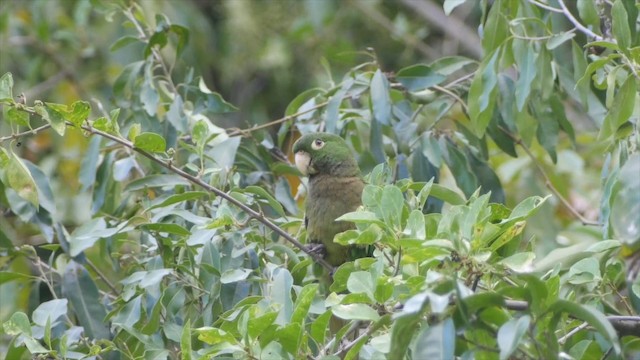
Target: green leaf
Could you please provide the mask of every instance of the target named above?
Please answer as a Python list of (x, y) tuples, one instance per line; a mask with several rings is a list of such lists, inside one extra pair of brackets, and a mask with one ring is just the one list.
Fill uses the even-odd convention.
[(243, 191), (243, 192), (252, 194), (257, 195), (258, 198), (262, 200), (266, 200), (267, 204), (273, 209), (274, 209), (279, 216), (285, 217), (286, 214), (282, 205), (270, 194), (263, 188), (258, 186), (247, 186)]
[(192, 235), (190, 231), (179, 225), (174, 223), (151, 223), (147, 224), (144, 224), (139, 227), (141, 230), (145, 230), (147, 231), (165, 233), (172, 234), (180, 236), (187, 236)]
[(375, 289), (375, 285), (371, 273), (364, 271), (358, 271), (351, 273), (347, 282), (347, 288), (352, 294), (362, 293), (366, 294), (372, 301), (375, 301), (374, 293)]
[[(493, 114), (497, 89), (497, 60), (501, 51), (497, 50), (492, 53), (491, 57), (487, 58), (481, 65), (476, 74), (470, 86), (467, 101), (469, 110), (469, 114), (473, 131), (479, 138), (483, 136)], [(492, 8), (496, 7), (495, 4)]]
[(110, 46), (109, 51), (114, 52), (128, 45), (136, 42), (140, 42), (139, 38), (132, 36), (128, 35), (119, 38)]
[(14, 125), (21, 126), (30, 126), (29, 115), (26, 111), (21, 110), (11, 106), (7, 112), (7, 118), (10, 123)]
[(389, 125), (391, 116), (391, 101), (389, 93), (389, 83), (385, 76), (379, 68), (373, 75), (370, 86), (371, 98), (371, 104), (372, 112), (376, 121), (385, 125)]
[(424, 326), (418, 335), (415, 345), (415, 349), (413, 353), (413, 358), (418, 359), (454, 359), (456, 334), (454, 324), (452, 318), (446, 318), (443, 322), (430, 326)]
[(147, 58), (152, 52), (153, 48), (157, 46), (160, 50), (167, 44), (168, 40), (166, 32), (166, 28), (161, 28), (153, 33), (148, 42), (144, 50), (144, 58)]
[(239, 110), (234, 105), (225, 101), (219, 93), (211, 91), (207, 86), (202, 77), (200, 77), (198, 84), (199, 89), (202, 93), (207, 95), (207, 110), (208, 110), (214, 113), (222, 113), (233, 112)]
[(229, 269), (224, 272), (221, 276), (220, 280), (222, 284), (226, 284), (240, 281), (246, 279), (252, 271), (248, 269)]
[(391, 331), (391, 347), (388, 356), (388, 360), (404, 360), (409, 345), (414, 336), (417, 327), (421, 320), (421, 317), (414, 314), (409, 314), (409, 315), (397, 317), (393, 323)]
[(628, 19), (628, 15), (622, 0), (616, 0), (613, 5), (611, 9), (612, 23), (612, 31), (615, 38), (621, 51), (628, 53), (628, 50), (631, 46), (631, 31), (629, 25)]
[(294, 305), (294, 310), (291, 319), (291, 323), (297, 323), (304, 326), (304, 321), (309, 311), (311, 305), (317, 292), (319, 285), (317, 284), (308, 284), (303, 287), (298, 296)]
[(218, 344), (223, 343), (237, 344), (237, 341), (233, 335), (223, 330), (218, 328), (208, 327), (202, 327), (194, 330), (199, 334), (198, 339), (210, 345), (214, 345)]
[(516, 102), (518, 111), (522, 111), (531, 91), (531, 85), (536, 75), (537, 69), (535, 65), (538, 53), (534, 51), (534, 47), (527, 41), (520, 39), (515, 39), (513, 42), (513, 49), (515, 60), (519, 70), (519, 75), (515, 85), (516, 85)]
[(404, 204), (404, 198), (399, 188), (393, 185), (386, 185), (383, 190), (381, 198), (380, 207), (381, 212), (385, 223), (397, 230), (401, 230), (402, 212)]
[(433, 184), (430, 191), (430, 195), (446, 202), (452, 205), (461, 205), (465, 204), (466, 200), (456, 192), (450, 189), (439, 184)]
[(416, 64), (399, 70), (396, 75), (396, 79), (409, 91), (419, 91), (439, 84), (447, 78), (443, 75), (435, 72), (429, 66), (421, 64)]
[(69, 254), (73, 257), (77, 256), (85, 250), (91, 247), (100, 239), (110, 237), (118, 233), (118, 228), (107, 228), (107, 224), (103, 217), (99, 217), (86, 222), (74, 230), (68, 240), (70, 245)]
[(191, 335), (191, 319), (187, 319), (187, 320), (183, 327), (181, 336), (180, 340), (181, 360), (192, 360)]
[(124, 191), (134, 191), (141, 190), (146, 188), (165, 187), (170, 187), (182, 185), (188, 186), (192, 184), (187, 180), (177, 175), (167, 175), (153, 174), (130, 182), (125, 188)]
[(591, 25), (591, 28), (598, 30), (600, 27), (600, 18), (598, 15), (598, 11), (596, 7), (595, 0), (577, 0), (577, 6), (578, 12), (580, 17), (586, 25)]
[(134, 146), (139, 149), (149, 152), (155, 153), (164, 152), (166, 149), (166, 144), (165, 139), (161, 136), (155, 133), (145, 132), (135, 137), (134, 142)]
[[(486, 22), (482, 30), (482, 46), (485, 54), (491, 54), (500, 46), (510, 33), (509, 29), (509, 25), (503, 11), (505, 11), (505, 7), (502, 0), (498, 0), (493, 3), (488, 13)], [(506, 1), (508, 7), (511, 1)]]
[(552, 35), (549, 39), (546, 44), (546, 48), (549, 50), (552, 50), (559, 46), (565, 42), (571, 39), (576, 35), (576, 34), (575, 30), (571, 32), (562, 32), (555, 34)]
[(7, 185), (15, 191), (22, 198), (28, 201), (36, 207), (39, 207), (39, 203), (38, 194), (35, 182), (31, 174), (24, 163), (12, 150), (9, 162), (5, 170), (5, 176), (7, 180)]
[(586, 258), (579, 261), (572, 266), (571, 267), (568, 274), (568, 283), (579, 285), (580, 284), (588, 284), (591, 286), (595, 286), (602, 280), (601, 276), (599, 263), (597, 259), (593, 258)]
[(173, 24), (169, 26), (169, 30), (178, 36), (178, 42), (176, 46), (176, 58), (180, 57), (185, 47), (189, 40), (189, 32), (188, 28), (178, 25)]
[(522, 338), (527, 331), (531, 321), (530, 315), (525, 315), (519, 318), (510, 320), (506, 323), (502, 325), (498, 331), (498, 335), (497, 339), (500, 350), (500, 359), (502, 360), (509, 359), (511, 355), (515, 352), (519, 345)]
[(145, 210), (145, 212), (158, 208), (164, 207), (178, 203), (183, 202), (189, 201), (196, 200), (208, 195), (206, 192), (198, 191), (193, 191), (191, 192), (185, 192), (180, 194), (176, 194), (172, 195), (165, 199), (161, 202), (150, 207)]
[(78, 127), (87, 119), (91, 111), (91, 107), (89, 103), (85, 101), (75, 101), (71, 106), (66, 115), (66, 119)]
[(40, 102), (37, 102), (34, 107), (35, 112), (44, 120), (49, 123), (54, 130), (61, 136), (65, 136), (64, 135), (66, 128), (65, 120), (60, 114), (56, 112), (51, 117), (46, 107)]
[(106, 314), (106, 310), (103, 304), (102, 299), (97, 286), (86, 269), (77, 263), (72, 261), (67, 266), (62, 277), (62, 292), (69, 300), (71, 306), (80, 326), (82, 326), (87, 337), (94, 339), (109, 339), (111, 335), (107, 326), (104, 321)]
[(635, 107), (638, 96), (636, 85), (636, 80), (630, 75), (621, 87), (616, 95), (612, 106), (606, 116), (604, 120), (597, 139), (607, 139), (613, 135), (632, 115)]
[(18, 311), (12, 314), (11, 318), (7, 321), (3, 323), (3, 328), (5, 333), (10, 336), (14, 336), (23, 334), (31, 337), (31, 325), (28, 318), (26, 314)]
[(549, 311), (557, 314), (556, 319), (560, 318), (560, 313), (567, 313), (574, 317), (585, 321), (594, 328), (606, 339), (610, 342), (613, 348), (615, 355), (620, 356), (621, 354), (621, 349), (617, 333), (611, 324), (602, 313), (589, 306), (579, 304), (565, 300), (558, 300), (549, 307)]
[(33, 312), (32, 319), (34, 323), (41, 326), (45, 326), (48, 321), (52, 323), (56, 322), (59, 318), (67, 314), (68, 299), (56, 299), (45, 302), (41, 303)]
[(12, 104), (16, 102), (13, 97), (12, 90), (14, 84), (13, 80), (12, 73), (8, 72), (3, 74), (0, 78), (0, 102), (8, 104)]
[(378, 313), (372, 308), (368, 305), (364, 304), (348, 304), (346, 305), (340, 304), (332, 307), (332, 311), (334, 315), (342, 319), (349, 320), (364, 320), (377, 321), (380, 317)]
[(443, 4), (443, 8), (446, 15), (449, 16), (454, 9), (459, 6), (465, 3), (467, 1), (465, 0), (445, 0)]
[(403, 232), (406, 235), (412, 238), (416, 238), (420, 240), (425, 240), (426, 238), (425, 220), (422, 211), (418, 210), (413, 210), (410, 214), (408, 219), (407, 224)]

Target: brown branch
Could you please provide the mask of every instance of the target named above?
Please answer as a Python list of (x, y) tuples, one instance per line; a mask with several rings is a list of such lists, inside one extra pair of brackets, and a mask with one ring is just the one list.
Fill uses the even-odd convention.
[(46, 124), (37, 128), (26, 131), (19, 133), (13, 134), (8, 136), (0, 137), (0, 142), (3, 142), (8, 140), (12, 140), (25, 136), (30, 135), (34, 135), (43, 130), (50, 128), (51, 126), (50, 124)]
[(133, 143), (127, 140), (105, 132), (98, 130), (86, 125), (82, 125), (81, 128), (89, 133), (98, 135), (118, 143), (127, 148), (132, 150), (187, 180), (192, 183), (199, 186), (212, 193), (226, 200), (242, 210), (252, 218), (262, 223), (276, 233), (311, 257), (322, 266), (331, 272), (335, 269), (320, 256), (310, 251), (301, 243), (285, 231), (258, 212), (254, 210), (242, 203), (223, 191), (192, 175), (178, 168), (174, 167), (172, 163), (163, 161), (147, 151), (135, 147)]

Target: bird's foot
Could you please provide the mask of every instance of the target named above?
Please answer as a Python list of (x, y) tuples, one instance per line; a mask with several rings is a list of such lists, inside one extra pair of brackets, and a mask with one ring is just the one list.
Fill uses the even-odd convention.
[(326, 256), (326, 249), (324, 245), (320, 243), (311, 243), (306, 246), (307, 250), (311, 253), (319, 256), (323, 258)]

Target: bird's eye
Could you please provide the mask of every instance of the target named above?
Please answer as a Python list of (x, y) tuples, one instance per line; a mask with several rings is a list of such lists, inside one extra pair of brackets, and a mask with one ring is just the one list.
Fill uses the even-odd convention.
[(325, 144), (325, 142), (324, 141), (320, 139), (317, 139), (313, 141), (312, 145), (312, 149), (317, 150), (321, 149)]

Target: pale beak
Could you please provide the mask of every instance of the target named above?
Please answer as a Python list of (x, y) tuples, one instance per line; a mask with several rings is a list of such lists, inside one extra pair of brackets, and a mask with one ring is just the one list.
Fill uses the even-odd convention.
[(304, 151), (298, 151), (295, 155), (295, 162), (296, 166), (299, 170), (304, 176), (308, 176), (309, 174), (309, 168), (311, 160), (309, 153), (308, 153)]

